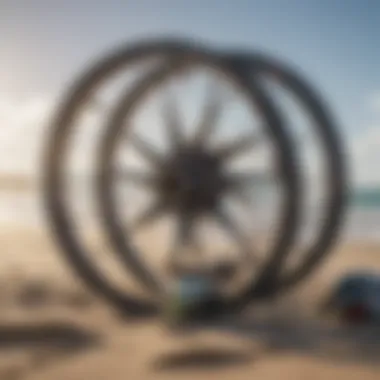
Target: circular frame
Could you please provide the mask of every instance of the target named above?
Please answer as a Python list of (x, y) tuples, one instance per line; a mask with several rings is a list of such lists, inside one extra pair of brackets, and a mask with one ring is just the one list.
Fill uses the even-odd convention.
[[(314, 127), (321, 139), (326, 164), (324, 165), (327, 172), (328, 196), (326, 204), (326, 214), (317, 234), (315, 244), (308, 248), (303, 255), (305, 259), (290, 273), (281, 278), (281, 262), (276, 267), (276, 279), (277, 285), (273, 288), (278, 292), (283, 292), (298, 284), (306, 278), (317, 266), (322, 264), (324, 260), (331, 251), (338, 240), (340, 230), (343, 225), (347, 195), (348, 184), (344, 145), (335, 120), (323, 99), (309, 83), (294, 70), (277, 60), (264, 54), (254, 54), (235, 52), (229, 52), (227, 59), (231, 59), (235, 64), (239, 64), (256, 83), (259, 76), (269, 76), (285, 88), (287, 92), (291, 93), (302, 107), (306, 109), (310, 116)], [(252, 293), (245, 296), (250, 297), (254, 292), (252, 288)], [(267, 273), (272, 277), (274, 273)]]
[[(162, 289), (152, 274), (147, 271), (144, 264), (135, 253), (117, 213), (118, 208), (115, 201), (112, 190), (113, 171), (112, 162), (116, 144), (121, 137), (124, 124), (129, 115), (142, 99), (145, 94), (175, 72), (175, 68), (181, 68), (176, 59), (166, 63), (164, 68), (160, 68), (136, 83), (132, 90), (127, 89), (111, 114), (105, 130), (105, 135), (100, 148), (99, 160), (96, 166), (99, 170), (97, 185), (99, 192), (99, 204), (105, 230), (115, 251), (149, 291), (160, 294)], [(272, 138), (278, 155), (277, 160), (279, 176), (284, 184), (284, 201), (281, 211), (279, 233), (272, 250), (268, 255), (268, 262), (264, 264), (264, 273), (270, 271), (274, 262), (278, 262), (285, 257), (294, 240), (299, 214), (299, 191), (298, 174), (292, 142), (286, 133), (286, 129), (278, 115), (277, 111), (262, 93), (259, 87), (252, 83), (247, 87), (245, 78), (237, 65), (232, 66), (216, 59), (211, 55), (199, 57), (194, 60), (220, 69), (238, 85), (240, 90), (248, 95), (250, 100), (250, 106), (256, 109), (257, 105)], [(261, 285), (262, 279), (259, 273), (259, 278), (252, 281), (248, 284), (249, 289), (255, 288), (255, 282)]]
[[(140, 60), (156, 56), (198, 57), (202, 59), (206, 57), (212, 60), (218, 64), (222, 64), (222, 60), (217, 58), (213, 53), (189, 41), (168, 39), (142, 42), (113, 53), (105, 59), (96, 64), (92, 68), (76, 81), (61, 104), (53, 121), (52, 133), (49, 137), (47, 150), (44, 160), (44, 195), (47, 215), (51, 224), (53, 234), (60, 246), (65, 257), (81, 278), (92, 288), (105, 298), (118, 309), (136, 314), (157, 310), (155, 306), (150, 303), (145, 303), (113, 287), (91, 263), (86, 257), (86, 251), (75, 231), (72, 215), (68, 212), (64, 194), (63, 173), (64, 165), (70, 140), (70, 134), (75, 117), (91, 95), (107, 77)], [(282, 138), (285, 143), (286, 173), (292, 185), (288, 190), (287, 215), (285, 222), (287, 232), (283, 236), (273, 257), (284, 257), (293, 243), (296, 231), (299, 207), (297, 195), (299, 191), (298, 179), (292, 146), (282, 126), (281, 120), (264, 94), (260, 94), (261, 106), (269, 123), (273, 127), (278, 138)], [(239, 69), (239, 65), (231, 65), (223, 63), (224, 68), (230, 70), (243, 83), (247, 80), (246, 73)], [(248, 89), (256, 88), (253, 83)]]

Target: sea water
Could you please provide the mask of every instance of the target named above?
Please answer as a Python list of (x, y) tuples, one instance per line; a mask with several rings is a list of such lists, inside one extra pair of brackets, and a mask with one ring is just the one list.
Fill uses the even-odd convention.
[[(345, 241), (368, 241), (380, 244), (380, 186), (379, 189), (361, 189), (351, 192), (347, 213), (342, 232), (342, 239)], [(13, 226), (28, 226), (45, 228), (47, 221), (44, 206), (40, 193), (31, 191), (20, 191), (0, 190), (0, 225)], [(85, 219), (87, 214), (90, 219), (90, 210), (92, 206), (88, 201), (88, 196), (84, 193), (78, 193), (75, 204), (79, 209), (78, 211)], [(258, 225), (266, 226), (264, 222), (267, 210), (271, 208), (271, 200), (267, 197), (263, 197), (259, 203), (260, 205), (255, 216), (258, 221)]]

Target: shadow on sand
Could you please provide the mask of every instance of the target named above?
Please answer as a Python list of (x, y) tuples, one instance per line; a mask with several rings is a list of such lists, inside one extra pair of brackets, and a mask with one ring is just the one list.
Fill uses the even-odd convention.
[(368, 325), (355, 327), (334, 325), (331, 323), (323, 323), (322, 321), (309, 319), (289, 321), (276, 318), (277, 319), (253, 320), (233, 325), (225, 325), (222, 329), (245, 337), (251, 339), (261, 341), (265, 348), (263, 354), (267, 355), (276, 354), (280, 354), (283, 352), (293, 352), (305, 356), (322, 358), (329, 361), (350, 363), (355, 364), (380, 365), (380, 326), (372, 326)]
[(45, 347), (56, 348), (66, 352), (72, 352), (85, 349), (93, 346), (99, 343), (99, 339), (93, 334), (73, 325), (67, 324), (52, 323), (30, 324), (23, 324), (0, 324), (0, 351), (5, 350), (9, 350), (15, 348), (32, 348)]
[[(76, 355), (89, 349), (94, 348), (100, 344), (100, 340), (98, 336), (79, 327), (72, 324), (60, 323), (22, 324), (8, 323), (6, 324), (0, 324), (0, 355), (5, 361), (5, 365), (0, 366), (0, 379), (5, 380), (12, 380), (23, 379), (26, 375), (43, 368), (72, 355)], [(26, 352), (28, 358), (27, 362), (21, 363), (17, 360), (14, 364), (12, 361), (12, 354)]]
[(370, 326), (350, 327), (309, 319), (285, 320), (287, 319), (276, 318), (252, 319), (248, 321), (222, 324), (218, 327), (212, 327), (213, 330), (220, 331), (235, 336), (242, 337), (250, 342), (259, 344), (252, 353), (252, 347), (245, 350), (207, 349), (202, 348), (198, 350), (194, 348), (164, 356), (155, 363), (154, 369), (160, 371), (210, 369), (216, 369), (244, 364), (274, 355), (280, 355), (284, 353), (293, 353), (305, 357), (313, 357), (337, 363), (356, 364), (375, 366), (380, 366), (380, 326)]
[(208, 370), (224, 368), (225, 367), (240, 366), (249, 363), (252, 359), (252, 354), (244, 350), (232, 350), (213, 348), (209, 348), (207, 349), (204, 348), (200, 349), (190, 349), (168, 354), (159, 358), (153, 365), (153, 369), (157, 371), (191, 370), (203, 370), (208, 369)]

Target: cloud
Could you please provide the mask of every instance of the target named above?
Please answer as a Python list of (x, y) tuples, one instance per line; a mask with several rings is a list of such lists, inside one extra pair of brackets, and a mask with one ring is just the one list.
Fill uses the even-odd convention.
[[(1, 154), (0, 167), (0, 173), (22, 173), (34, 175), (38, 173), (41, 167), (41, 155), (43, 151), (51, 114), (57, 102), (51, 97), (39, 96), (21, 101), (0, 95), (0, 150)], [(379, 120), (366, 128), (357, 136), (348, 136), (348, 159), (351, 171), (351, 177), (356, 185), (380, 185), (380, 117)], [(80, 150), (77, 145), (76, 165), (82, 167), (87, 166), (89, 157), (87, 148), (91, 145), (91, 140), (100, 129), (94, 128), (94, 115), (90, 115), (84, 123), (83, 131), (77, 135)], [(373, 96), (371, 100), (371, 108), (380, 110), (380, 93), (379, 96)]]
[(370, 109), (376, 112), (380, 112), (380, 93), (375, 93), (375, 94), (371, 96), (369, 104), (370, 105)]
[(48, 99), (41, 96), (30, 99), (22, 100), (17, 100), (4, 96), (0, 96), (0, 150), (1, 154), (0, 167), (0, 171), (10, 173), (14, 172), (31, 173), (35, 173), (37, 167), (39, 154), (42, 138), (46, 130), (48, 118), (52, 107), (52, 102)]
[(360, 185), (375, 186), (375, 185), (380, 186), (380, 121), (379, 121), (366, 129), (361, 135), (355, 138), (351, 138), (349, 142), (349, 151), (352, 170), (352, 177), (355, 183)]
[(361, 130), (360, 135), (348, 136), (348, 159), (351, 171), (351, 175), (354, 185), (361, 186), (375, 186), (380, 187), (380, 103), (380, 92), (375, 92), (369, 99), (369, 108), (375, 112), (375, 120), (371, 125), (365, 126)]
[[(41, 170), (42, 156), (46, 148), (48, 134), (53, 113), (56, 109), (57, 101), (53, 97), (41, 96), (35, 97), (21, 101), (5, 97), (0, 95), (0, 150), (1, 154), (0, 167), (0, 173), (29, 175), (33, 176), (39, 174)], [(88, 153), (88, 148), (92, 141), (95, 121), (93, 113), (89, 112), (85, 117), (80, 120), (80, 132), (74, 134), (75, 147), (76, 151), (75, 160), (76, 167), (81, 167), (88, 164), (89, 158)]]

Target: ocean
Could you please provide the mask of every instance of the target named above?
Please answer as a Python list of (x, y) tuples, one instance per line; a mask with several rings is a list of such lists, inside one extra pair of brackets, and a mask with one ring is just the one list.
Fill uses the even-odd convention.
[[(368, 241), (375, 242), (380, 244), (380, 189), (360, 189), (362, 190), (353, 191), (350, 200), (342, 233), (342, 238), (346, 241)], [(8, 226), (28, 226), (45, 228), (47, 221), (39, 194), (29, 191), (18, 191), (0, 190), (0, 224)], [(87, 203), (84, 198), (78, 200), (77, 204), (82, 205), (82, 212), (84, 216), (87, 212)], [(262, 203), (260, 213), (265, 213), (265, 208), (268, 206)], [(260, 217), (260, 224), (262, 219)]]

